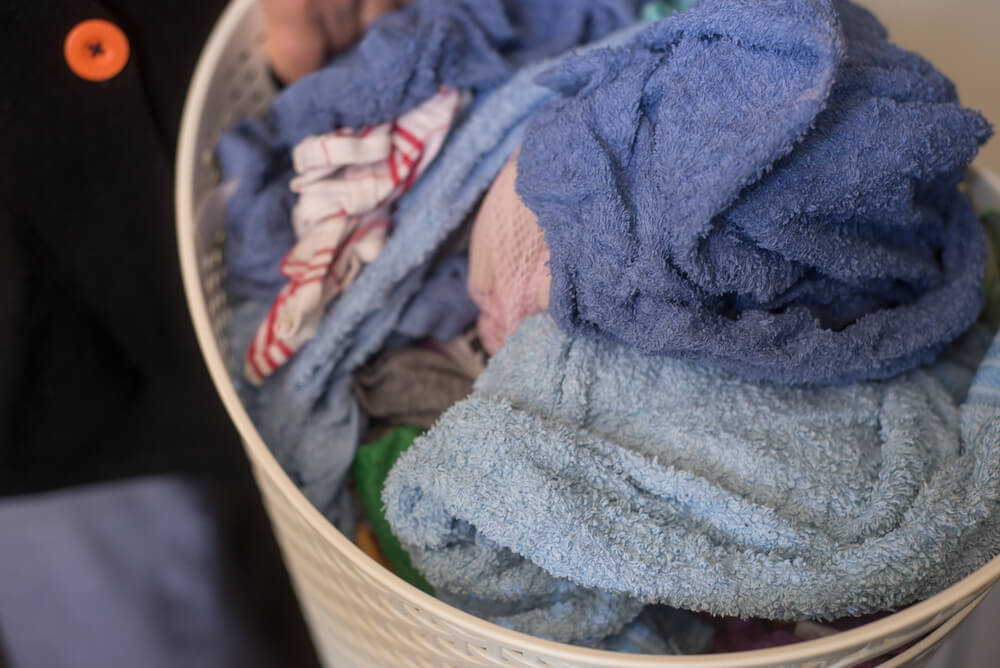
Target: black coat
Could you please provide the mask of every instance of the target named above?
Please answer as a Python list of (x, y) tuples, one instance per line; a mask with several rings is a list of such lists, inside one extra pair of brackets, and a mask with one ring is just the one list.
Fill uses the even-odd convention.
[[(262, 644), (261, 665), (316, 665), (237, 436), (213, 388), (197, 346), (183, 296), (174, 228), (173, 159), (184, 97), (200, 50), (224, 5), (224, 0), (4, 2), (0, 22), (4, 56), (0, 63), (0, 353), (0, 495), (37, 492), (148, 474), (179, 474), (207, 489), (219, 538), (219, 569), (232, 605)], [(62, 51), (67, 33), (80, 21), (102, 17), (120, 26), (130, 42), (131, 55), (123, 71), (107, 82), (96, 83), (79, 78), (69, 69)]]
[[(0, 129), (4, 167), (0, 187), (0, 435), (0, 492), (27, 492), (146, 473), (187, 472), (227, 478), (244, 477), (246, 469), (235, 434), (211, 384), (196, 344), (182, 292), (174, 230), (172, 179), (174, 151), (184, 97), (199, 51), (224, 4), (222, 0), (187, 2), (115, 2), (8, 3), (1, 20), (6, 56), (2, 71)], [(108, 82), (85, 81), (71, 72), (63, 56), (63, 40), (74, 24), (89, 18), (106, 18), (123, 28), (132, 52), (124, 70)]]

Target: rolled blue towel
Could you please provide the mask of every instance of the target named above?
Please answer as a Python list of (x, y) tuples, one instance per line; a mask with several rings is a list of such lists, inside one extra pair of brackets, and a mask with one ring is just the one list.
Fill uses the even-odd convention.
[[(320, 510), (339, 526), (344, 520), (342, 484), (366, 424), (350, 391), (352, 372), (383, 346), (397, 328), (407, 308), (424, 285), (439, 249), (467, 218), (521, 142), (526, 121), (552, 93), (532, 81), (550, 62), (523, 68), (505, 85), (480, 97), (463, 122), (453, 130), (437, 159), (398, 203), (393, 231), (381, 253), (330, 306), (316, 336), (257, 390), (236, 379), (243, 402), (262, 437), (291, 478)], [(233, 299), (235, 310), (227, 332), (232, 356), (241, 356), (269, 302)], [(613, 45), (629, 39), (635, 29), (617, 33), (605, 42)]]
[(987, 243), (970, 206), (957, 188), (965, 169), (992, 132), (984, 117), (959, 105), (952, 83), (923, 59), (889, 44), (884, 28), (869, 12), (844, 0), (704, 0), (685, 13), (651, 25), (627, 45), (566, 60), (540, 79), (560, 94), (532, 119), (519, 157), (517, 191), (538, 217), (551, 253), (550, 311), (566, 332), (617, 339), (647, 351), (707, 362), (749, 378), (799, 384), (843, 383), (891, 376), (930, 360), (978, 318)]
[(636, 21), (639, 0), (418, 0), (375, 21), (357, 46), (322, 69), (286, 88), (273, 102), (266, 120), (244, 119), (222, 137), (217, 148), (224, 179), (238, 178), (241, 185), (229, 205), (226, 232), (227, 287), (233, 297), (271, 300), (285, 281), (278, 272), (280, 260), (295, 242), (288, 215), (296, 199), (287, 186), (293, 175), (290, 159), (291, 149), (305, 137), (326, 133), (340, 127), (360, 127), (391, 121), (433, 96), (442, 85), (478, 93), (497, 88), (524, 65), (555, 56), (575, 46), (597, 40)]
[[(750, 382), (704, 365), (641, 352), (606, 339), (568, 336), (545, 313), (526, 320), (489, 364), (470, 397), (452, 408), (402, 456), (390, 474), (383, 495), (387, 519), (415, 564), (442, 598), (503, 625), (560, 641), (578, 642), (615, 632), (649, 602), (721, 615), (774, 619), (835, 618), (891, 609), (928, 597), (974, 571), (1000, 551), (1000, 353), (999, 338), (980, 367), (966, 402), (959, 407), (933, 375), (920, 368), (892, 379), (845, 386), (803, 387)], [(969, 337), (965, 359), (981, 356), (983, 338)]]

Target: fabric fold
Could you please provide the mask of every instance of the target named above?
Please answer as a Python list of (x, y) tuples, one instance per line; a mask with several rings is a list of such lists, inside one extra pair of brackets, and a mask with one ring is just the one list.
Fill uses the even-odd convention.
[(543, 234), (535, 216), (521, 201), (515, 190), (516, 155), (505, 165), (487, 193), (473, 223), (470, 239), (468, 293), (480, 308), (477, 329), (486, 350), (493, 355), (522, 320), (547, 308), (549, 282), (548, 253)]
[(392, 122), (353, 131), (342, 127), (329, 134), (307, 138), (297, 146), (292, 156), (298, 175), (290, 185), (301, 196), (291, 215), (298, 242), (281, 261), (280, 272), (288, 279), (247, 351), (243, 376), (257, 386), (311, 339), (320, 323), (327, 305), (350, 286), (364, 265), (371, 263), (383, 248), (391, 227), (394, 205), (435, 159), (450, 129), (469, 99), (459, 91), (443, 88), (430, 99)]
[(773, 619), (836, 618), (890, 609), (930, 596), (975, 570), (1000, 550), (1000, 428), (996, 403), (979, 405), (1000, 351), (997, 343), (980, 367), (967, 404), (959, 407), (933, 375), (921, 369), (887, 381), (815, 388), (750, 383), (731, 374), (602, 340), (568, 336), (545, 314), (527, 319), (480, 376), (472, 395), (449, 410), (399, 461), (390, 474), (383, 497), (388, 520), (413, 561), (436, 590), (476, 600), (478, 610), (531, 633), (537, 630), (509, 620), (545, 614), (549, 638), (579, 641), (576, 624), (591, 614), (601, 615), (608, 632), (645, 602), (722, 615)]
[(993, 131), (981, 114), (960, 107), (952, 84), (924, 60), (889, 43), (884, 29), (869, 12), (844, 0), (703, 0), (688, 12), (650, 26), (625, 47), (569, 58), (539, 80), (559, 93), (530, 123), (518, 163), (518, 193), (539, 218), (551, 255), (550, 311), (567, 332), (617, 339), (646, 351), (703, 361), (754, 379), (796, 384), (827, 384), (888, 377), (929, 361), (978, 318), (986, 245), (970, 206), (956, 188), (966, 167)]
[(596, 41), (635, 22), (639, 2), (631, 0), (416, 0), (380, 18), (371, 25), (362, 40), (350, 51), (333, 59), (327, 66), (287, 87), (274, 100), (265, 119), (242, 119), (221, 138), (217, 149), (224, 180), (239, 179), (239, 188), (229, 206), (226, 229), (227, 290), (237, 298), (273, 299), (284, 283), (278, 269), (281, 259), (295, 243), (287, 220), (296, 199), (287, 186), (295, 175), (290, 157), (293, 148), (309, 136), (322, 135), (338, 128), (360, 128), (396, 119), (434, 96), (441, 85), (479, 95), (500, 87), (522, 67), (557, 56), (574, 47)]

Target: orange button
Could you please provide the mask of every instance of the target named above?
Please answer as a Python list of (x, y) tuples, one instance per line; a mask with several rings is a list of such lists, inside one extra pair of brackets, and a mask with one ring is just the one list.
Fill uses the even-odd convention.
[(115, 24), (99, 19), (90, 19), (77, 24), (67, 35), (64, 46), (65, 59), (71, 70), (80, 77), (92, 81), (105, 81), (117, 75), (125, 66), (129, 57), (129, 43), (124, 33)]

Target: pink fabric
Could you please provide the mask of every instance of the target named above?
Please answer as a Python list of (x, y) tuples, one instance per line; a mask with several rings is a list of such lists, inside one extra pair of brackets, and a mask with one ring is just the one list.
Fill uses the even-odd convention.
[(538, 226), (536, 217), (521, 201), (515, 190), (516, 171), (516, 154), (502, 170), (486, 195), (474, 224), (470, 241), (469, 292), (481, 311), (477, 326), (484, 348), (492, 355), (501, 348), (505, 340), (526, 317), (547, 309), (550, 275), (547, 265), (549, 255), (542, 228)]
[(390, 228), (393, 203), (407, 191), (438, 153), (455, 118), (469, 97), (461, 92), (443, 88), (436, 96), (393, 122), (356, 131), (340, 129), (326, 135), (304, 139), (293, 151), (293, 162), (298, 175), (289, 186), (301, 196), (291, 216), (298, 241), (282, 261), (280, 271), (289, 280), (276, 299), (265, 321), (261, 324), (247, 352), (244, 367), (244, 377), (256, 386), (292, 357), (315, 334), (322, 320), (326, 305), (350, 285), (365, 264), (372, 262), (384, 247)]

